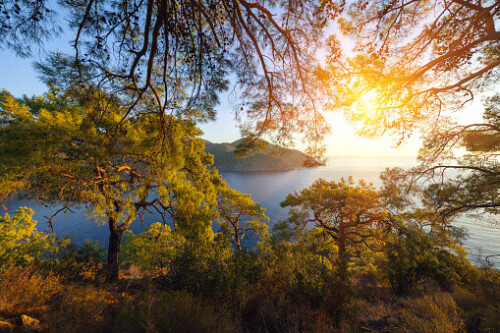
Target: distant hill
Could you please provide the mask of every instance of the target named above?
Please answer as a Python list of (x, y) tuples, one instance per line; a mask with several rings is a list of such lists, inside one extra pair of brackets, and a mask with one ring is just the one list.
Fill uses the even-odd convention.
[(310, 156), (298, 150), (285, 148), (266, 142), (267, 149), (253, 154), (244, 158), (240, 158), (236, 157), (235, 152), (240, 140), (230, 143), (213, 143), (205, 140), (205, 151), (214, 155), (214, 167), (221, 171), (288, 171), (305, 167), (312, 167), (320, 165)]

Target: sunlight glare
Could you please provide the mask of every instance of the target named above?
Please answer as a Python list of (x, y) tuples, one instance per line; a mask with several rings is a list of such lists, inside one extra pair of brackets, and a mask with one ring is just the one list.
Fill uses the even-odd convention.
[(378, 111), (380, 103), (380, 99), (375, 89), (372, 89), (366, 92), (363, 92), (357, 96), (355, 102), (351, 106), (349, 111), (353, 117), (356, 117), (352, 120), (361, 121), (365, 121), (374, 120), (378, 115)]

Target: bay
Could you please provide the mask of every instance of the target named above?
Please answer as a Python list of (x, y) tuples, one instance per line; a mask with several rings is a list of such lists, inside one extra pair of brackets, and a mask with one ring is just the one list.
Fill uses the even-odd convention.
[[(270, 218), (270, 227), (278, 221), (286, 219), (288, 215), (288, 210), (280, 207), (279, 203), (284, 200), (288, 193), (310, 186), (318, 178), (337, 181), (344, 177), (352, 176), (355, 180), (362, 179), (377, 186), (381, 184), (379, 176), (381, 171), (388, 167), (397, 167), (408, 168), (416, 165), (417, 161), (412, 157), (330, 157), (325, 166), (314, 168), (293, 170), (286, 172), (220, 172), (231, 187), (241, 192), (251, 194), (253, 200), (259, 203), (266, 209), (266, 213)], [(465, 216), (454, 222), (457, 226), (466, 228), (469, 234), (464, 244), (472, 261), (478, 263), (480, 257), (500, 254), (500, 227), (475, 216)], [(54, 229), (57, 234), (63, 236), (70, 236), (77, 243), (82, 243), (85, 239), (90, 238), (106, 243), (108, 235), (107, 225), (99, 225), (86, 219), (84, 207), (75, 207), (72, 212), (58, 215), (54, 220)], [(6, 203), (7, 212), (12, 215), (19, 206), (26, 206), (31, 208), (35, 211), (34, 218), (39, 221), (38, 230), (42, 230), (48, 226), (46, 219), (56, 211), (58, 206), (46, 206), (34, 200), (12, 200)], [(130, 229), (135, 233), (143, 232), (149, 224), (161, 221), (160, 217), (156, 214), (149, 214), (145, 216), (143, 224), (135, 220)], [(245, 247), (250, 248), (256, 244), (256, 239), (249, 238), (245, 243)], [(491, 260), (500, 266), (500, 257), (492, 257)]]

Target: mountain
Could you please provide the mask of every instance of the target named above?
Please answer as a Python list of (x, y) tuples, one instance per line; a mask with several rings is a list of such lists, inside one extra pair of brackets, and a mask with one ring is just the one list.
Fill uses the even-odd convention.
[(205, 151), (214, 155), (214, 167), (221, 171), (290, 171), (298, 168), (319, 166), (321, 164), (315, 161), (312, 157), (298, 150), (285, 148), (266, 142), (267, 149), (255, 153), (247, 157), (242, 158), (236, 157), (235, 152), (241, 140), (238, 140), (232, 143), (213, 143), (205, 140)]

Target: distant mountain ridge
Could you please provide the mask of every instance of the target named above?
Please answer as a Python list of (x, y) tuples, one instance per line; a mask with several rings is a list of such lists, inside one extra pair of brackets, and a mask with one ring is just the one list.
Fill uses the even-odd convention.
[(298, 150), (285, 148), (266, 142), (267, 149), (255, 153), (247, 157), (239, 158), (234, 154), (241, 140), (238, 140), (232, 143), (215, 143), (205, 140), (205, 151), (214, 155), (214, 167), (221, 171), (288, 171), (300, 168), (317, 166), (322, 164), (317, 162), (310, 156)]

